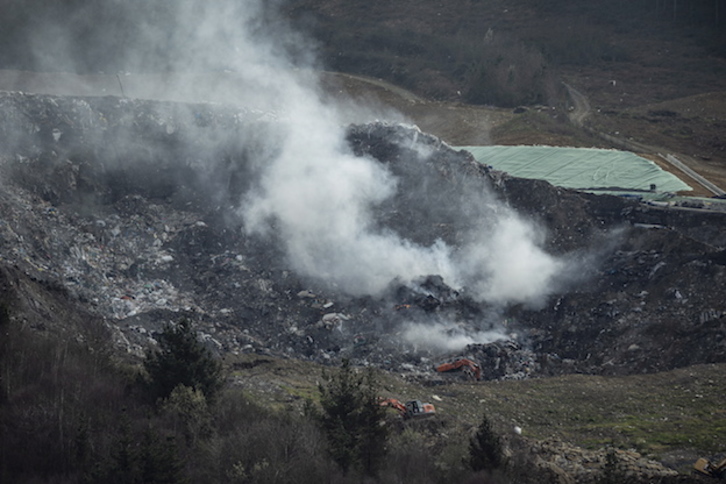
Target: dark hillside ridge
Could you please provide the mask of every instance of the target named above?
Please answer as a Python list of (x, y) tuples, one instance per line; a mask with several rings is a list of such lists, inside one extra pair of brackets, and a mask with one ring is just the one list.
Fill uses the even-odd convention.
[[(285, 47), (291, 58), (303, 63), (314, 48), (324, 69), (383, 78), (430, 98), (513, 107), (524, 104), (563, 105), (566, 96), (556, 72), (560, 66), (595, 67), (604, 73), (610, 65), (638, 60), (643, 45), (661, 44), (656, 50), (668, 51), (670, 42), (697, 45), (700, 56), (724, 55), (725, 0), (680, 2), (605, 0), (586, 2), (525, 0), (476, 2), (468, 0), (403, 2), (365, 1), (296, 0), (265, 6), (265, 12), (281, 8), (284, 19), (270, 23), (270, 30), (288, 22), (309, 36), (309, 41)], [(188, 30), (195, 28), (195, 23), (180, 28), (175, 11), (205, 4), (197, 0), (158, 2), (131, 0), (124, 2), (52, 2), (48, 0), (9, 1), (0, 20), (0, 39), (5, 47), (0, 54), (0, 69), (93, 74), (101, 72), (161, 73), (173, 69), (189, 41)], [(223, 71), (233, 65), (234, 49), (230, 49), (216, 59), (197, 59), (206, 71)], [(693, 69), (676, 54), (668, 62)], [(705, 59), (700, 69), (706, 71), (714, 66)]]
[[(109, 328), (119, 349), (138, 356), (165, 322), (191, 317), (209, 347), (218, 352), (255, 352), (336, 364), (343, 357), (433, 380), (432, 361), (454, 356), (410, 347), (391, 337), (401, 321), (453, 319), (477, 331), (506, 320), (513, 340), (469, 347), (462, 352), (482, 360), (486, 378), (510, 378), (567, 373), (620, 374), (658, 371), (697, 363), (726, 362), (726, 301), (725, 215), (694, 210), (686, 212), (651, 207), (615, 197), (589, 195), (554, 187), (544, 182), (514, 178), (475, 162), (470, 153), (453, 150), (436, 138), (409, 127), (379, 123), (351, 126), (346, 133), (351, 150), (384, 163), (400, 181), (398, 194), (377, 208), (377, 223), (423, 245), (440, 238), (456, 246), (464, 223), (452, 215), (472, 201), (462, 199), (463, 188), (491, 189), (516, 210), (548, 230), (547, 250), (579, 260), (592, 276), (547, 300), (539, 310), (517, 305), (498, 309), (451, 288), (436, 273), (415, 283), (394, 282), (385, 296), (355, 298), (340, 293), (322, 281), (308, 280), (291, 270), (277, 239), (244, 234), (237, 208), (257, 175), (248, 158), (261, 149), (259, 134), (274, 132), (274, 124), (261, 120), (261, 114), (212, 105), (191, 105), (110, 98), (78, 98), (2, 93), (0, 97), (0, 214), (0, 264), (3, 276), (2, 301), (13, 321), (27, 321), (41, 329), (69, 332), (81, 320)], [(411, 209), (425, 200), (441, 200), (441, 209), (424, 218)]]
[[(289, 3), (290, 16), (319, 40), (321, 55), (329, 69), (383, 78), (428, 97), (501, 106), (544, 103), (554, 106), (562, 102), (564, 95), (558, 81), (559, 69), (595, 68), (594, 76), (607, 76), (607, 72), (620, 63), (651, 63), (640, 58), (642, 48), (667, 51), (670, 42), (699, 46), (700, 55), (725, 56), (726, 2), (683, 1), (679, 2), (606, 0), (585, 2), (524, 0), (476, 2), (465, 0), (445, 2), (336, 2), (324, 0), (304, 0)], [(682, 61), (675, 54), (670, 63), (680, 65)]]

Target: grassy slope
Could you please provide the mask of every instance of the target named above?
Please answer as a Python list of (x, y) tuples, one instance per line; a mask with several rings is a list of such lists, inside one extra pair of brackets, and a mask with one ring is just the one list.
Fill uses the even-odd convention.
[[(524, 436), (540, 439), (561, 439), (586, 448), (599, 448), (607, 445), (636, 450), (646, 455), (669, 460), (671, 455), (683, 455), (683, 460), (674, 462), (688, 468), (695, 456), (726, 452), (722, 436), (726, 428), (726, 410), (721, 399), (726, 392), (726, 364), (698, 366), (655, 374), (615, 377), (572, 375), (554, 378), (470, 383), (453, 377), (450, 384), (427, 386), (390, 374), (381, 375), (382, 394), (403, 400), (418, 399), (434, 403), (437, 409), (437, 418), (445, 428), (465, 432), (479, 421), (482, 413), (486, 413), (502, 432), (510, 432), (515, 425), (522, 427)], [(293, 404), (301, 407), (306, 399), (317, 400), (317, 383), (322, 380), (323, 368), (306, 362), (283, 360), (256, 355), (243, 355), (228, 359), (228, 364), (234, 369), (234, 380), (263, 404), (274, 407)]]

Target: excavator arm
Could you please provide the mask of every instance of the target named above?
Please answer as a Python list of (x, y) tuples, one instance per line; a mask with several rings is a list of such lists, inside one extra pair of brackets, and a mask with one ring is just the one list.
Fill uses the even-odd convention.
[(467, 358), (460, 358), (453, 361), (442, 364), (436, 367), (436, 372), (447, 372), (451, 371), (462, 370), (471, 378), (477, 380), (481, 379), (481, 368), (478, 363)]
[(397, 410), (399, 414), (404, 420), (411, 419), (417, 419), (423, 417), (427, 417), (435, 415), (435, 406), (429, 403), (423, 403), (419, 400), (413, 400), (409, 401), (404, 404), (396, 399), (388, 398), (379, 400), (379, 405), (384, 406), (391, 407)]
[(379, 405), (393, 408), (397, 410), (402, 415), (406, 413), (406, 407), (403, 403), (396, 399), (390, 398), (385, 399), (379, 399)]

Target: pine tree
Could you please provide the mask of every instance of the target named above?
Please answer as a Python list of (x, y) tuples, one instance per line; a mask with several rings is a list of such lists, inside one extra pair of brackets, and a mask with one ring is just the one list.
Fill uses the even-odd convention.
[(320, 417), (321, 424), (328, 441), (329, 454), (345, 473), (354, 469), (371, 476), (375, 475), (384, 456), (387, 433), (386, 427), (379, 425), (384, 417), (384, 409), (377, 404), (377, 384), (371, 370), (364, 377), (356, 373), (348, 360), (344, 360), (338, 373), (332, 376), (326, 375), (327, 384), (319, 386), (323, 411)]
[(166, 398), (180, 384), (202, 392), (207, 399), (211, 400), (222, 387), (221, 364), (213, 358), (210, 351), (199, 342), (187, 319), (183, 319), (180, 323), (174, 326), (168, 324), (158, 338), (160, 351), (149, 352), (144, 365), (150, 379), (150, 388), (153, 398)]
[(361, 390), (362, 406), (360, 412), (358, 451), (360, 463), (360, 467), (364, 474), (371, 476), (377, 475), (380, 466), (384, 459), (386, 450), (385, 445), (388, 434), (388, 428), (380, 424), (385, 416), (385, 409), (379, 405), (378, 400), (379, 396), (377, 391), (378, 385), (373, 371), (369, 370), (366, 374)]
[(141, 481), (145, 484), (179, 484), (184, 482), (182, 470), (183, 466), (178, 454), (176, 444), (172, 438), (168, 438), (163, 440), (151, 429), (146, 429), (141, 443), (139, 455), (141, 475)]
[(480, 471), (484, 470), (491, 471), (498, 469), (502, 464), (502, 450), (500, 438), (494, 431), (488, 418), (484, 415), (475, 435), (471, 438), (469, 448), (469, 465), (473, 471)]
[(136, 468), (135, 464), (137, 456), (131, 428), (131, 422), (128, 416), (124, 413), (121, 418), (118, 438), (115, 443), (115, 449), (112, 450), (111, 461), (110, 467), (100, 472), (106, 474), (103, 481), (115, 484), (134, 484), (136, 481)]
[(183, 434), (188, 445), (195, 445), (199, 439), (212, 435), (212, 415), (209, 409), (206, 399), (201, 391), (179, 384), (171, 393), (169, 397), (161, 402), (160, 407), (169, 424), (174, 430)]

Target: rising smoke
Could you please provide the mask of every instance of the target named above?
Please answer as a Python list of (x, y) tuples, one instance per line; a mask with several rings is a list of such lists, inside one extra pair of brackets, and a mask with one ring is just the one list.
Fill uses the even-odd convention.
[[(277, 121), (270, 129), (269, 142), (276, 146), (253, 162), (260, 181), (239, 200), (238, 212), (248, 233), (268, 235), (284, 241), (290, 266), (303, 275), (352, 295), (380, 295), (395, 280), (405, 282), (436, 273), (450, 286), (468, 293), (473, 299), (497, 305), (512, 303), (539, 304), (552, 290), (565, 264), (542, 249), (543, 232), (486, 193), (461, 193), (461, 199), (477, 200), (467, 206), (448, 206), (449, 217), (466, 217), (468, 232), (461, 236), (464, 243), (456, 248), (440, 240), (425, 245), (377, 224), (375, 209), (395, 195), (401, 184), (388, 168), (372, 158), (355, 156), (345, 141), (345, 125), (338, 107), (325, 100), (317, 78), (314, 46), (274, 14), (274, 4), (257, 0), (193, 1), (111, 2), (135, 34), (126, 47), (113, 46), (124, 66), (136, 73), (123, 79), (129, 91), (136, 82), (136, 89), (170, 98), (215, 99), (272, 113)], [(78, 50), (78, 38), (61, 39), (55, 28), (52, 52), (42, 48), (52, 39), (34, 38), (43, 62), (55, 61)], [(497, 332), (455, 333), (453, 347), (496, 338)], [(411, 340), (443, 339), (445, 325), (434, 325), (425, 330), (408, 331)], [(80, 17), (82, 12), (74, 17), (77, 24), (94, 20)], [(428, 210), (424, 202), (418, 210)]]
[(478, 344), (484, 344), (509, 338), (499, 325), (494, 325), (492, 329), (483, 330), (464, 327), (449, 321), (425, 322), (411, 322), (403, 324), (401, 336), (403, 340), (412, 345), (414, 350), (427, 349), (445, 353), (458, 351), (469, 345)]
[[(392, 231), (380, 229), (373, 216), (376, 207), (393, 196), (397, 188), (397, 181), (387, 169), (376, 160), (354, 156), (344, 141), (345, 127), (335, 106), (324, 103), (318, 90), (305, 79), (302, 83), (296, 66), (288, 57), (275, 57), (277, 79), (271, 84), (263, 68), (256, 85), (265, 95), (277, 99), (284, 114), (284, 135), (279, 137), (279, 155), (266, 161), (259, 187), (247, 196), (240, 209), (248, 231), (268, 233), (274, 228), (285, 242), (290, 262), (297, 271), (354, 295), (380, 295), (393, 280), (410, 281), (421, 276), (439, 273), (448, 284), (458, 288), (466, 287), (477, 300), (500, 304), (514, 302), (537, 303), (553, 289), (552, 282), (564, 265), (541, 250), (542, 236), (536, 228), (502, 205), (491, 211), (492, 197), (487, 196), (487, 203), (479, 203), (475, 214), (467, 213), (473, 228), (464, 238), (470, 241), (459, 251), (439, 240), (424, 247)], [(266, 46), (262, 48), (245, 48), (245, 63), (264, 65), (269, 63), (270, 56), (258, 57), (254, 53), (283, 52), (275, 47)], [(470, 198), (477, 201), (483, 195), (471, 192)], [(276, 42), (273, 38), (259, 39), (255, 42)], [(451, 217), (457, 217), (457, 207), (451, 207)], [(419, 210), (427, 210), (424, 203)]]

